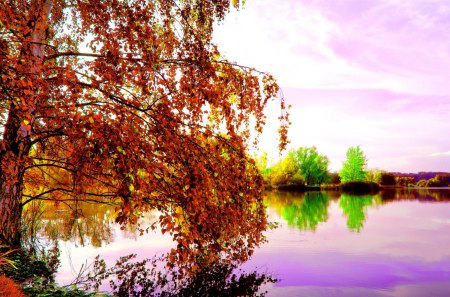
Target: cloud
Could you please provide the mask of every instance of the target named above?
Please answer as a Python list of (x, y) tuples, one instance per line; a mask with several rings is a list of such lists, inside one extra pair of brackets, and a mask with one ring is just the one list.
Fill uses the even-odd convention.
[(435, 157), (446, 156), (450, 156), (450, 151), (446, 151), (442, 152), (438, 152), (427, 155), (430, 157)]
[(280, 79), (280, 85), (301, 88), (319, 88), (382, 89), (413, 94), (443, 95), (450, 94), (450, 86), (447, 82), (450, 71), (450, 5), (445, 1), (344, 0), (340, 1), (316, 0), (261, 0), (247, 2), (244, 10), (230, 15), (222, 25), (216, 28), (216, 38), (221, 49), (232, 59), (270, 72)]
[[(450, 130), (450, 83), (450, 2), (442, 0), (413, 0), (409, 1), (393, 0), (344, 0), (340, 1), (318, 0), (260, 0), (247, 2), (243, 10), (229, 15), (222, 25), (216, 28), (215, 39), (221, 51), (231, 60), (269, 72), (277, 78), (285, 94), (286, 102), (292, 105), (291, 119), (293, 124), (290, 130), (291, 147), (315, 145), (323, 153), (329, 156), (334, 169), (338, 169), (348, 146), (361, 145), (369, 159), (369, 166), (393, 171), (450, 170), (450, 159), (447, 154), (428, 158), (432, 153), (449, 151), (450, 141), (446, 136)], [(278, 111), (269, 107), (268, 131), (261, 139), (261, 145), (276, 152), (276, 119)]]
[[(296, 148), (300, 146), (316, 146), (320, 152), (326, 155), (330, 158), (332, 170), (339, 170), (348, 147), (360, 144), (369, 161), (369, 167), (393, 171), (403, 171), (410, 172), (428, 170), (445, 171), (450, 169), (450, 164), (448, 156), (443, 155), (430, 160), (429, 155), (434, 153), (447, 151), (450, 146), (448, 138), (444, 137), (450, 130), (450, 123), (447, 118), (450, 113), (450, 96), (444, 97), (421, 96), (397, 93), (380, 90), (343, 90), (293, 89), (284, 89), (285, 99), (293, 103), (291, 114), (292, 124), (289, 135), (291, 141), (290, 148)], [(274, 137), (266, 136), (263, 144), (269, 145)], [(276, 123), (272, 123), (270, 127), (276, 127)]]

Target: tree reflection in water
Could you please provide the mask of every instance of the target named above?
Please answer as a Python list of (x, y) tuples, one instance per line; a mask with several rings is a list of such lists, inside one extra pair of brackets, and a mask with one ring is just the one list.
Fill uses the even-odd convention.
[[(188, 273), (180, 274), (180, 266), (169, 267), (163, 257), (142, 262), (130, 263), (131, 257), (123, 257), (113, 268), (105, 268), (98, 259), (96, 268), (84, 283), (95, 289), (95, 280), (111, 280), (111, 290), (118, 296), (260, 296), (264, 295), (258, 292), (264, 284), (276, 282), (274, 278), (269, 275), (255, 271), (250, 273), (236, 272), (239, 263), (218, 257), (216, 261), (210, 265), (205, 265)], [(330, 200), (339, 205), (347, 221), (347, 227), (352, 231), (361, 232), (366, 218), (366, 208), (375, 205), (382, 205), (395, 200), (419, 200), (420, 202), (449, 201), (448, 191), (427, 191), (425, 195), (421, 192), (405, 189), (397, 191), (385, 191), (377, 195), (356, 196), (334, 192), (313, 192), (301, 193), (267, 192), (266, 203), (270, 209), (285, 219), (288, 225), (303, 230), (316, 230), (319, 224), (328, 220)], [(114, 242), (114, 206), (82, 203), (78, 204), (31, 204), (27, 206), (26, 216), (29, 238), (43, 237), (55, 241), (61, 240), (74, 242), (79, 245), (100, 246)], [(130, 225), (125, 232), (126, 237), (138, 237), (139, 231)], [(148, 214), (145, 220), (149, 225), (157, 220), (155, 214)]]
[(175, 267), (171, 268), (167, 265), (167, 259), (163, 256), (136, 262), (130, 262), (136, 255), (130, 255), (125, 257), (121, 257), (114, 267), (106, 268), (105, 262), (97, 257), (94, 268), (86, 278), (82, 281), (88, 289), (96, 291), (101, 283), (106, 280), (110, 280), (110, 286), (114, 296), (158, 296), (162, 297), (177, 296), (263, 296), (268, 292), (259, 292), (262, 285), (270, 283), (275, 283), (277, 280), (271, 276), (257, 271), (246, 273), (237, 269), (237, 264), (231, 264), (226, 261), (219, 261), (196, 272), (187, 274), (181, 273)]
[(26, 241), (33, 242), (38, 238), (43, 237), (51, 241), (56, 241), (60, 240), (73, 242), (77, 245), (85, 246), (90, 245), (94, 247), (99, 247), (103, 244), (110, 244), (113, 240), (112, 223), (114, 220), (114, 210), (113, 206), (106, 204), (95, 204), (78, 202), (66, 203), (58, 203), (38, 201), (34, 201), (26, 206), (23, 217), (24, 222), (23, 224), (26, 228), (24, 235)]
[(289, 226), (297, 228), (301, 230), (307, 230), (314, 231), (320, 223), (325, 223), (328, 219), (329, 214), (328, 211), (329, 204), (331, 199), (339, 199), (339, 205), (347, 219), (347, 226), (349, 230), (359, 232), (361, 229), (366, 218), (365, 213), (366, 208), (376, 203), (381, 203), (379, 197), (375, 195), (356, 196), (337, 192), (309, 192), (303, 193), (273, 192), (268, 194), (266, 201), (269, 207), (275, 210), (286, 221)]
[[(92, 270), (88, 275), (80, 274), (73, 284), (84, 285), (86, 289), (93, 291), (97, 289), (102, 281), (110, 281), (111, 291), (115, 296), (259, 296), (265, 296), (265, 292), (258, 292), (264, 284), (277, 282), (275, 278), (267, 274), (256, 271), (248, 273), (238, 270), (240, 262), (223, 259), (218, 255), (218, 260), (211, 265), (201, 265), (202, 261), (198, 263), (184, 263), (182, 267), (172, 264), (168, 265), (168, 255), (132, 263), (133, 255), (120, 258), (115, 266), (107, 268), (104, 261), (97, 258)], [(42, 243), (36, 239), (43, 238), (54, 243), (54, 249), (58, 249), (58, 241), (69, 241), (77, 245), (99, 247), (106, 244), (113, 244), (114, 240), (115, 219), (113, 206), (104, 204), (74, 203), (40, 203), (30, 203), (27, 207), (24, 218), (26, 222), (27, 245), (44, 260), (52, 259), (46, 256), (50, 251), (41, 249)], [(126, 237), (139, 238), (139, 231), (134, 224), (121, 231)], [(141, 226), (150, 225), (157, 220), (155, 213), (147, 213), (141, 222)], [(51, 270), (55, 272), (60, 263), (57, 258)], [(197, 267), (190, 271), (185, 267)], [(59, 257), (59, 251), (52, 252)], [(50, 261), (47, 266), (51, 265)]]
[(370, 195), (358, 196), (342, 193), (339, 204), (343, 211), (343, 212), (347, 217), (347, 226), (351, 231), (355, 231), (360, 232), (366, 219), (366, 208), (373, 204), (374, 195)]
[(287, 222), (289, 226), (294, 226), (302, 230), (315, 230), (320, 222), (326, 222), (328, 218), (328, 206), (330, 198), (327, 194), (320, 192), (306, 192), (302, 199), (294, 200), (288, 205), (284, 206), (281, 211), (281, 215)]

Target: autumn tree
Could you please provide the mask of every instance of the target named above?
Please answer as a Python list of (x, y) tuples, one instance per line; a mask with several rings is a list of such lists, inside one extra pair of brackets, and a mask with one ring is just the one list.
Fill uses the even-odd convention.
[(342, 182), (357, 181), (364, 181), (366, 174), (366, 167), (367, 161), (365, 156), (359, 146), (354, 147), (350, 147), (347, 151), (346, 155), (347, 159), (343, 163), (343, 167), (339, 174)]
[(301, 147), (296, 150), (289, 151), (289, 154), (292, 154), (293, 158), (294, 159), (300, 175), (304, 178), (306, 185), (320, 185), (328, 179), (328, 168), (329, 162), (328, 158), (324, 155), (318, 153), (317, 149), (314, 145), (313, 147)]
[(299, 173), (299, 169), (295, 161), (294, 155), (290, 152), (286, 157), (279, 161), (271, 168), (270, 181), (271, 185), (276, 188), (283, 187), (292, 187), (303, 186), (304, 182), (303, 178)]
[[(20, 245), (21, 213), (24, 205), (36, 199), (111, 201), (118, 203), (116, 221), (136, 223), (141, 212), (151, 209), (160, 211), (159, 223), (163, 231), (171, 234), (178, 247), (169, 255), (172, 262), (186, 262), (197, 258), (206, 263), (214, 260), (214, 252), (221, 252), (231, 259), (244, 260), (262, 240), (261, 231), (267, 226), (262, 198), (262, 179), (252, 160), (246, 154), (252, 132), (261, 132), (265, 118), (263, 110), (269, 100), (277, 97), (278, 86), (270, 75), (227, 61), (211, 41), (214, 23), (223, 20), (225, 14), (232, 8), (229, 0), (185, 1), (159, 0), (154, 1), (114, 0), (97, 1), (75, 0), (5, 0), (0, 2), (0, 163), (0, 240), (11, 245)], [(281, 105), (280, 147), (286, 144), (287, 116), (282, 100)]]

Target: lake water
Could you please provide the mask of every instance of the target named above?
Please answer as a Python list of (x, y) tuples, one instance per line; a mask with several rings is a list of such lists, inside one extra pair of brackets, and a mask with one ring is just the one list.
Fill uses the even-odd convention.
[[(266, 198), (269, 220), (278, 224), (278, 228), (266, 232), (268, 242), (256, 250), (251, 260), (243, 264), (242, 269), (249, 271), (255, 270), (275, 276), (280, 281), (262, 287), (261, 291), (268, 291), (267, 296), (426, 296), (450, 296), (450, 190), (399, 190), (383, 192), (377, 195), (353, 196), (336, 192), (321, 192), (297, 193), (269, 192)], [(61, 264), (57, 277), (58, 283), (69, 284), (82, 266), (93, 261), (94, 257), (99, 254), (111, 265), (118, 257), (137, 252), (139, 259), (168, 251), (172, 244), (170, 238), (157, 233), (147, 234), (141, 237), (133, 230), (121, 231), (119, 227), (107, 222), (113, 218), (113, 214), (109, 209), (96, 206), (83, 211), (87, 221), (74, 220), (67, 222), (64, 211), (55, 212), (45, 229), (46, 236), (60, 238)], [(145, 220), (152, 223), (156, 216), (149, 213)]]

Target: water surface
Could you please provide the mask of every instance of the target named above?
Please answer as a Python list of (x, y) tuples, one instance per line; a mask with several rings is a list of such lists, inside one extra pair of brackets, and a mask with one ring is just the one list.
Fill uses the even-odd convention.
[[(252, 259), (241, 267), (250, 272), (256, 268), (260, 272), (272, 274), (280, 280), (261, 289), (268, 291), (268, 296), (450, 296), (450, 190), (418, 191), (384, 191), (378, 195), (353, 196), (336, 192), (317, 192), (301, 193), (271, 192), (267, 194), (266, 201), (270, 221), (278, 223), (278, 228), (266, 232), (268, 242), (256, 250)], [(53, 225), (68, 227), (59, 232), (62, 265), (56, 279), (62, 283), (68, 283), (74, 278), (83, 264), (91, 262), (98, 253), (111, 264), (121, 256), (131, 253), (137, 253), (139, 258), (150, 257), (155, 254), (167, 252), (173, 246), (169, 237), (152, 232), (141, 237), (133, 230), (121, 231), (119, 227), (107, 221), (114, 219), (111, 211), (93, 207), (90, 225), (82, 221), (71, 225), (56, 215), (52, 219)], [(151, 223), (156, 217), (150, 213), (145, 219)], [(47, 235), (54, 232), (48, 226)]]
[(279, 223), (279, 228), (268, 233), (268, 243), (260, 248), (250, 262), (246, 263), (246, 267), (259, 266), (278, 277), (281, 281), (267, 288), (270, 296), (450, 296), (450, 203), (448, 191), (419, 192), (397, 191), (365, 196), (353, 196), (345, 194), (312, 192), (304, 194), (280, 193), (269, 193), (266, 200), (269, 208), (270, 219)]

